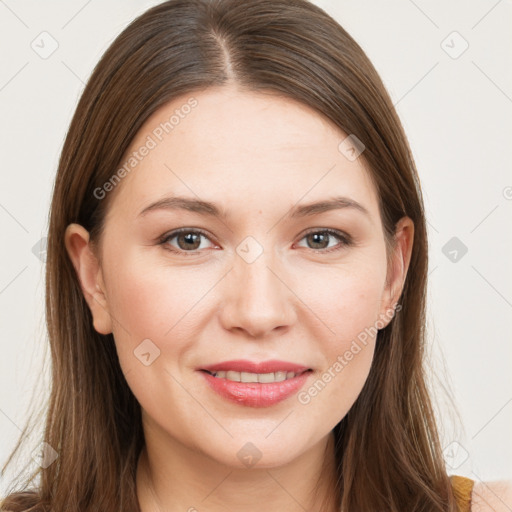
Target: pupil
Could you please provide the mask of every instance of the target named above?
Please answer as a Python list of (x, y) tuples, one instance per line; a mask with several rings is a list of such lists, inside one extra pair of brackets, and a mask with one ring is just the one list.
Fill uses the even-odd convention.
[(318, 234), (320, 233), (315, 233), (311, 235), (313, 238), (314, 243), (320, 243), (322, 242), (317, 240), (320, 238), (325, 237), (325, 235), (324, 233)]
[[(193, 244), (194, 242), (194, 238), (198, 238), (200, 237), (196, 234), (192, 233), (186, 233), (188, 234), (182, 235), (185, 240), (186, 244), (184, 245), (191, 243)], [(190, 247), (191, 246), (187, 247), (190, 248)], [(197, 244), (197, 239), (196, 242)]]

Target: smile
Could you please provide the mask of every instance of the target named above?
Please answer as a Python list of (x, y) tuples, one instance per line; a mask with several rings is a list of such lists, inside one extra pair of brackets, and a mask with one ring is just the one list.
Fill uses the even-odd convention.
[(251, 407), (268, 407), (279, 403), (295, 394), (302, 388), (313, 371), (309, 369), (297, 374), (293, 372), (280, 372), (260, 374), (234, 371), (218, 371), (213, 373), (204, 369), (199, 372), (203, 377), (211, 390), (221, 397), (235, 404)]

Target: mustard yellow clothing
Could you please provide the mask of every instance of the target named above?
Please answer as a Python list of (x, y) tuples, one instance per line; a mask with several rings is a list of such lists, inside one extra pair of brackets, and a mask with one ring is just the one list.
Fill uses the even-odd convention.
[(459, 512), (470, 512), (471, 508), (471, 498), (474, 482), (474, 480), (464, 477), (456, 475), (451, 475), (450, 478), (452, 482), (452, 486), (457, 503)]

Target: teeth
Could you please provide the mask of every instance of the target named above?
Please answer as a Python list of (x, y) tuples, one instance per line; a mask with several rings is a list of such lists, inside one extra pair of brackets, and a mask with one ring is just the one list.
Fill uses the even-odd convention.
[(218, 378), (224, 378), (231, 381), (248, 383), (252, 382), (259, 383), (268, 383), (279, 382), (293, 378), (298, 374), (291, 372), (279, 371), (274, 373), (258, 374), (246, 372), (228, 371), (218, 371), (211, 374)]
[(221, 372), (226, 374), (225, 375), (224, 379), (225, 378), (232, 381), (240, 382), (241, 377), (240, 372), (232, 371), (229, 371), (225, 372)]

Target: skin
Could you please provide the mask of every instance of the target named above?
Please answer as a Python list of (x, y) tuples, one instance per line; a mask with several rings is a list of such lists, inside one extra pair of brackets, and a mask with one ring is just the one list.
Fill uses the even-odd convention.
[[(326, 372), (367, 327), (384, 327), (392, 318), (389, 313), (401, 293), (411, 255), (414, 225), (408, 217), (397, 223), (396, 246), (389, 275), (377, 195), (361, 157), (351, 162), (337, 147), (346, 135), (322, 115), (299, 102), (273, 94), (244, 92), (231, 85), (193, 94), (199, 104), (115, 187), (100, 248), (95, 253), (86, 230), (75, 223), (67, 227), (65, 242), (99, 333), (113, 333), (120, 363), (130, 387), (142, 407), (146, 447), (142, 450), (137, 472), (137, 492), (142, 511), (258, 511), (262, 510), (319, 511), (322, 499), (333, 495), (326, 477), (317, 497), (310, 494), (325, 462), (328, 476), (333, 476), (332, 429), (346, 414), (358, 396), (368, 376), (375, 346), (375, 335), (308, 404), (299, 403), (296, 395), (268, 408), (252, 408), (230, 402), (209, 389), (197, 367), (230, 359), (285, 360), (313, 368), (306, 389)], [(222, 220), (180, 210), (155, 210), (139, 218), (141, 209), (171, 193), (213, 202), (228, 210), (229, 216)], [(362, 203), (370, 215), (346, 208), (297, 219), (286, 217), (293, 206), (330, 198), (338, 194)], [(168, 119), (192, 95), (184, 95), (155, 112), (138, 133), (128, 152), (138, 149), (159, 123)], [(196, 243), (177, 236), (165, 243), (181, 253), (173, 253), (157, 242), (160, 236), (182, 227), (207, 231)], [(246, 237), (253, 237), (264, 252), (250, 264), (235, 251)], [(161, 353), (146, 367), (133, 352), (148, 337)], [(337, 229), (352, 236), (354, 244), (346, 246), (333, 234), (315, 242), (306, 230)], [(250, 441), (262, 455), (256, 464), (248, 468), (236, 454)]]
[(486, 482), (482, 481), (475, 481), (473, 488), (471, 500), (471, 512), (510, 512), (512, 509), (512, 481), (508, 480), (501, 480), (499, 481)]

